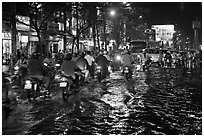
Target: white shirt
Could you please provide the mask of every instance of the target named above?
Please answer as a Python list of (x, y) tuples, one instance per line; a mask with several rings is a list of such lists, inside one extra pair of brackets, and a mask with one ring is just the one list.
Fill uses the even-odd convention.
[(85, 58), (90, 66), (92, 66), (92, 64), (95, 60), (92, 56), (88, 55), (87, 55), (83, 58)]

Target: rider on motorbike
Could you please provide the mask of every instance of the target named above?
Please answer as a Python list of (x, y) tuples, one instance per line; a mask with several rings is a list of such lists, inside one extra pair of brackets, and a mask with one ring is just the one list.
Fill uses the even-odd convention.
[(84, 58), (86, 59), (88, 63), (88, 67), (90, 74), (91, 77), (94, 78), (94, 66), (95, 60), (93, 56), (92, 56), (90, 51), (87, 51), (87, 53)]
[(88, 83), (88, 74), (89, 76), (88, 64), (87, 60), (83, 57), (85, 57), (85, 55), (82, 51), (82, 53), (80, 53), (80, 57), (75, 60), (77, 61), (75, 61), (77, 66), (81, 69), (82, 73), (84, 73), (85, 77), (84, 82)]
[[(166, 55), (165, 56), (165, 61), (166, 63), (165, 63), (168, 68), (168, 66), (169, 64), (171, 68), (172, 56), (170, 52), (171, 51), (167, 51)], [(167, 63), (167, 62), (168, 62), (169, 63)]]
[(23, 53), (20, 58), (15, 65), (16, 68), (16, 66), (19, 67), (19, 71), (22, 79), (23, 78), (27, 75), (27, 67), (28, 61)]
[(47, 89), (49, 85), (50, 81), (49, 77), (46, 75), (45, 74), (46, 69), (44, 65), (43, 64), (43, 60), (40, 58), (38, 53), (36, 52), (34, 52), (31, 57), (28, 61), (28, 77), (32, 77), (36, 78), (40, 80), (43, 80), (44, 84), (44, 87)]
[(104, 56), (102, 52), (99, 52), (99, 55), (96, 59), (96, 64), (100, 66), (101, 66), (103, 74), (102, 72), (102, 78), (106, 78), (109, 74), (108, 68), (109, 64), (109, 62), (105, 56)]
[(62, 74), (66, 76), (71, 76), (72, 79), (75, 84), (76, 82), (76, 85), (74, 86), (78, 87), (79, 83), (79, 76), (74, 72), (79, 71), (80, 71), (80, 70), (76, 64), (72, 59), (72, 54), (70, 53), (68, 53), (67, 56), (66, 56), (64, 61), (61, 67)]
[(121, 61), (122, 65), (122, 69), (123, 71), (125, 66), (129, 67), (131, 73), (132, 75), (133, 69), (134, 65), (133, 67), (133, 61), (134, 61), (132, 56), (131, 55), (130, 51), (126, 50), (125, 50), (124, 54), (122, 56), (122, 60)]
[(46, 63), (50, 66), (53, 66), (54, 64), (54, 59), (52, 57), (51, 53), (48, 53), (47, 57), (44, 59), (44, 63)]

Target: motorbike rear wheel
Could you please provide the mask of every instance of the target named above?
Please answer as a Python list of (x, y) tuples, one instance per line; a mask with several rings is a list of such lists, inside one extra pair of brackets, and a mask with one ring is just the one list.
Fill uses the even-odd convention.
[(62, 89), (62, 97), (64, 101), (67, 101), (70, 95), (71, 95), (70, 91), (72, 90), (70, 85), (68, 85), (68, 86)]
[(101, 73), (97, 73), (97, 79), (98, 83), (100, 83), (102, 79), (101, 77)]
[(30, 90), (26, 90), (27, 94), (27, 98), (29, 102), (33, 102), (35, 100), (36, 96), (35, 90), (31, 89)]

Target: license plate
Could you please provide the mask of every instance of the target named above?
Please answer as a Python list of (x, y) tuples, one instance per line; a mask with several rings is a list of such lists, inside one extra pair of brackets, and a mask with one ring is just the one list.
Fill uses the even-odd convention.
[(31, 89), (32, 88), (32, 84), (25, 84), (24, 90), (25, 89)]
[(60, 87), (66, 87), (67, 86), (67, 82), (61, 82), (60, 85)]
[(124, 73), (128, 73), (129, 71), (130, 70), (125, 70)]

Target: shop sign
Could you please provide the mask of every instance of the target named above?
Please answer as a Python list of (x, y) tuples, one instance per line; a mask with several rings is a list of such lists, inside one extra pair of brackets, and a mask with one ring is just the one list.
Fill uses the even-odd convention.
[(201, 28), (200, 21), (193, 21), (192, 24), (192, 28), (195, 29), (200, 29)]
[(3, 32), (3, 39), (11, 39), (11, 33), (9, 32)]
[(28, 41), (28, 36), (23, 36), (22, 34), (21, 38), (21, 42), (23, 42), (27, 43)]
[(29, 17), (17, 15), (16, 17), (18, 21), (16, 23), (16, 29), (18, 30), (29, 31), (30, 29), (30, 18)]
[(156, 37), (155, 35), (156, 39), (156, 41), (161, 41), (159, 40), (166, 41), (172, 41), (173, 37), (174, 32), (175, 33), (174, 29), (174, 25), (152, 25), (152, 29), (155, 30)]

